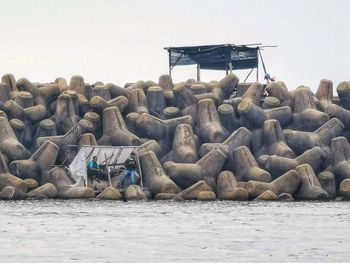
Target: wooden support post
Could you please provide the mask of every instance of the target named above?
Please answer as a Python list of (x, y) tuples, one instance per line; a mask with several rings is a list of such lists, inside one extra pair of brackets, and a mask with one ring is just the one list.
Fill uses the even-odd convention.
[(226, 77), (228, 74), (228, 64), (226, 64)]
[(259, 61), (257, 62), (256, 75), (256, 82), (260, 81), (259, 80)]
[(233, 69), (232, 64), (232, 62), (230, 62), (229, 65), (230, 74), (231, 74)]
[(200, 64), (197, 64), (197, 81), (200, 81)]
[(171, 66), (171, 52), (172, 51), (168, 50), (169, 60), (169, 76), (171, 76), (172, 67)]

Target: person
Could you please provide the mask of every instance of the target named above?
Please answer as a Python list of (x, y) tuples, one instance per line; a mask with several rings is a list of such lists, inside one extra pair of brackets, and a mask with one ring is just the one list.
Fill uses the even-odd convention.
[(94, 180), (94, 179), (98, 181), (100, 180), (98, 179), (103, 179), (103, 169), (100, 169), (100, 168), (97, 162), (97, 156), (93, 156), (93, 158), (87, 165), (87, 174), (89, 179)]
[(130, 176), (132, 185), (133, 184), (137, 184), (137, 178), (136, 171), (135, 171), (137, 167), (135, 157), (135, 152), (132, 152), (129, 157), (125, 162), (124, 164), (126, 169), (125, 170), (120, 179), (120, 189), (123, 189), (124, 187), (124, 183), (126, 179), (126, 178)]
[(272, 76), (268, 73), (266, 73), (264, 77), (264, 79), (268, 80), (266, 81), (270, 81), (274, 82), (275, 81), (275, 77), (270, 77)]

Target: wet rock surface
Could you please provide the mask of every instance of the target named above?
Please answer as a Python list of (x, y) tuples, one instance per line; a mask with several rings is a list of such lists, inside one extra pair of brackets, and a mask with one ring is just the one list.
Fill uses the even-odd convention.
[(83, 76), (73, 76), (70, 81), (58, 77), (53, 83), (39, 84), (23, 78), (17, 80), (12, 74), (5, 74), (0, 85), (0, 199), (19, 200), (31, 198), (93, 198), (100, 194), (97, 199), (122, 200), (122, 195), (113, 187), (118, 187), (118, 178), (112, 178), (113, 185), (102, 182), (99, 194), (90, 187), (76, 187), (69, 170), (60, 165), (69, 165), (82, 145), (138, 146), (144, 186), (129, 186), (123, 194), (127, 200), (217, 200), (329, 200), (338, 197), (349, 198), (350, 162), (350, 147), (348, 141), (350, 129), (350, 81), (344, 81), (335, 88), (339, 98), (335, 98), (332, 81), (322, 79), (316, 93), (305, 85), (289, 91), (283, 81), (271, 82), (266, 85), (261, 83), (239, 83), (238, 77), (231, 73), (220, 81), (198, 82), (191, 80), (175, 84), (169, 75), (161, 75), (158, 81), (139, 81), (121, 86), (111, 83), (105, 84), (99, 81), (91, 85), (85, 82)]

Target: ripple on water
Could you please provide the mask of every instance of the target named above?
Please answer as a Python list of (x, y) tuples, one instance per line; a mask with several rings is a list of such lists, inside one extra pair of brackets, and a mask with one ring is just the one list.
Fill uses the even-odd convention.
[(1, 262), (137, 262), (141, 261), (164, 262), (175, 261), (192, 262), (273, 261), (306, 261), (310, 262), (346, 260), (349, 255), (348, 246), (350, 242), (349, 227), (349, 202), (231, 202), (227, 201), (207, 202), (173, 202), (169, 201), (147, 202), (125, 202), (78, 200), (34, 200), (32, 201), (20, 201), (0, 202), (0, 250)]

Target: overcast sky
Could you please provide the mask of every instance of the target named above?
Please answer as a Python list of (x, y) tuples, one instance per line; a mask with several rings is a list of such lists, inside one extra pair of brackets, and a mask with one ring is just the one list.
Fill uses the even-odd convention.
[[(162, 47), (204, 44), (234, 43), (239, 44), (260, 42), (267, 45), (278, 45), (278, 48), (267, 49), (263, 51), (264, 60), (271, 75), (285, 81), (289, 89), (293, 89), (302, 84), (315, 90), (321, 78), (333, 79), (335, 85), (342, 81), (350, 79), (350, 1), (323, 1), (319, 0), (311, 1), (258, 1), (219, 1), (191, 0), (169, 1), (154, 0), (145, 1), (59, 0), (55, 1), (45, 0), (0, 0), (0, 71), (1, 75), (11, 72), (16, 78), (25, 77), (32, 81), (49, 82), (60, 76), (69, 80), (72, 75), (83, 75), (86, 81), (92, 83), (98, 80), (120, 84), (141, 80), (158, 80), (159, 75), (168, 73), (168, 54)], [(195, 68), (191, 66), (174, 68), (173, 78), (176, 83), (196, 76)], [(202, 80), (221, 79), (225, 73), (221, 71), (202, 71)], [(246, 72), (237, 72), (242, 80)]]

